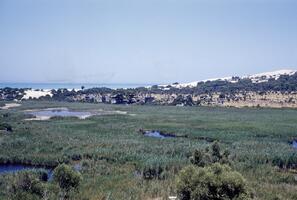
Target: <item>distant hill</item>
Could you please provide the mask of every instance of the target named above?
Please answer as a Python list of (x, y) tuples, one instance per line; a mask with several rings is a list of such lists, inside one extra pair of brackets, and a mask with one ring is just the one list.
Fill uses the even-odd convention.
[(191, 87), (190, 88), (196, 87), (200, 84), (206, 83), (208, 82), (223, 81), (231, 83), (237, 83), (241, 80), (245, 80), (245, 81), (249, 80), (253, 83), (260, 83), (267, 82), (273, 80), (277, 80), (282, 76), (290, 76), (294, 75), (297, 71), (297, 70), (289, 70), (283, 69), (281, 70), (280, 70), (269, 72), (260, 73), (252, 75), (243, 76), (243, 77), (236, 76), (232, 76), (221, 78), (216, 78), (208, 79), (200, 81), (196, 81), (188, 83), (175, 83), (167, 85), (159, 85), (161, 89), (162, 88), (170, 87), (179, 88)]
[(288, 107), (297, 108), (297, 72), (294, 70), (278, 70), (280, 71), (269, 72), (241, 77), (235, 76), (231, 77), (211, 79), (187, 83), (177, 83), (166, 85), (155, 85), (147, 87), (142, 87), (125, 89), (96, 88), (77, 90), (62, 89), (44, 90), (36, 90), (25, 88), (4, 88), (0, 89), (0, 100), (26, 100), (30, 99), (43, 100), (51, 100), (79, 102), (118, 104), (137, 104), (141, 105), (145, 104), (156, 105), (194, 106), (221, 106), (244, 107)]
[(177, 83), (166, 85), (159, 85), (158, 88), (165, 91), (171, 90), (172, 91), (177, 91), (177, 90), (188, 93), (197, 93), (197, 94), (213, 92), (227, 92), (229, 93), (243, 91), (256, 91), (260, 92), (269, 91), (286, 91), (290, 92), (293, 91), (297, 91), (297, 75), (296, 70), (277, 70), (279, 71), (268, 72), (245, 76), (241, 77), (237, 76), (221, 78), (210, 79), (201, 81), (197, 81), (189, 83)]

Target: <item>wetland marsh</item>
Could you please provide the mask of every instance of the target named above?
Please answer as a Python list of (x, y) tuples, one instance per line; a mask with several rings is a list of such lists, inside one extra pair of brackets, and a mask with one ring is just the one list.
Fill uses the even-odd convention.
[[(297, 110), (291, 109), (233, 108), (207, 107), (142, 106), (132, 106), (44, 101), (24, 101), (21, 106), (0, 111), (0, 120), (11, 125), (13, 129), (13, 133), (0, 135), (0, 160), (1, 164), (10, 163), (55, 167), (60, 163), (66, 163), (72, 165), (79, 163), (80, 169), (83, 179), (78, 193), (72, 195), (70, 199), (140, 199), (166, 198), (176, 195), (175, 178), (180, 169), (189, 164), (189, 157), (195, 149), (206, 149), (211, 143), (198, 138), (208, 138), (219, 141), (223, 148), (228, 150), (232, 159), (231, 166), (244, 176), (254, 196), (260, 199), (296, 199), (297, 182), (296, 177), (297, 149), (292, 147), (292, 140), (297, 137)], [(103, 111), (109, 115), (94, 115), (84, 119), (70, 117), (62, 118), (54, 118), (44, 121), (26, 121), (25, 110), (39, 110), (62, 107), (79, 112), (92, 112), (98, 110)], [(145, 137), (139, 133), (139, 129), (146, 130), (157, 130), (161, 132), (189, 136), (179, 138), (175, 137), (163, 139), (152, 137)], [(0, 199), (8, 199), (7, 187), (13, 180), (13, 174), (0, 174)], [(161, 169), (159, 177), (147, 180), (142, 177), (143, 170), (149, 168), (156, 168)]]

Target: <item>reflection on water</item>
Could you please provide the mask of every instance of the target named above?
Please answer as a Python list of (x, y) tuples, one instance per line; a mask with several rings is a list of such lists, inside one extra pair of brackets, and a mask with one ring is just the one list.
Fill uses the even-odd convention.
[(51, 169), (46, 168), (42, 167), (33, 166), (18, 164), (0, 164), (0, 174), (11, 173), (15, 173), (19, 171), (30, 170), (45, 170), (47, 173), (48, 178), (46, 179), (51, 180), (53, 175), (53, 170)]
[(144, 134), (145, 136), (159, 138), (163, 139), (164, 138), (173, 138), (176, 136), (167, 134), (162, 134), (161, 132), (157, 131), (145, 131)]
[(292, 147), (297, 149), (297, 140), (294, 140), (292, 143)]
[(59, 109), (47, 109), (36, 111), (32, 111), (28, 113), (32, 115), (33, 115), (37, 118), (42, 118), (59, 117), (77, 117), (81, 119), (84, 119), (88, 117), (92, 116), (92, 113), (84, 111), (71, 111), (66, 108), (61, 108)]

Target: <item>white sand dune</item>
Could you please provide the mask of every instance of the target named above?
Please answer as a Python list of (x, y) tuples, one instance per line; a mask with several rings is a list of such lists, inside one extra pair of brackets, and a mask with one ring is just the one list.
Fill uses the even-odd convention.
[(29, 89), (31, 90), (27, 90), (26, 89), (25, 94), (22, 99), (30, 99), (30, 96), (33, 100), (35, 98), (37, 99), (43, 96), (47, 96), (48, 95), (52, 97), (53, 95), (51, 91), (52, 90), (47, 89), (49, 90), (42, 90), (44, 91), (39, 90), (35, 90)]
[[(284, 70), (280, 70), (269, 72), (267, 72), (251, 75), (241, 77), (241, 79), (251, 79), (252, 82), (255, 83), (267, 82), (271, 78), (276, 80), (282, 75), (288, 75), (290, 76), (296, 73), (297, 71), (297, 70), (292, 70), (282, 69)], [(196, 87), (199, 82), (215, 81), (218, 80), (227, 81), (233, 83), (235, 83), (239, 81), (237, 80), (232, 78), (232, 76), (228, 76), (230, 77), (216, 78), (208, 79), (200, 81), (196, 81), (187, 83), (169, 84), (171, 87), (180, 88), (191, 87), (189, 88)], [(165, 87), (164, 90), (166, 90), (167, 85), (158, 85), (161, 87)]]

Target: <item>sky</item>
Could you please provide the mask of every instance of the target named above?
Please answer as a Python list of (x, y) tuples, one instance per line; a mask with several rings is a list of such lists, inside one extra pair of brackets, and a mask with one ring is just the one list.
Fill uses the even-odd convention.
[(185, 82), (236, 75), (246, 75), (281, 69), (297, 69), (297, 1), (293, 0), (0, 0), (0, 82), (61, 83), (162, 83)]

